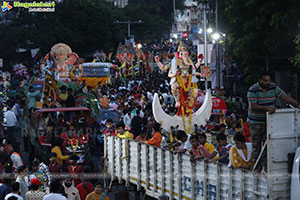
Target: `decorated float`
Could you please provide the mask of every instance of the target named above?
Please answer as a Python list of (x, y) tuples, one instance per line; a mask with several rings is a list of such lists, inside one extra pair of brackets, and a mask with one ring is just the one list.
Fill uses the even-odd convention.
[(195, 127), (205, 126), (210, 117), (212, 108), (212, 97), (210, 91), (206, 92), (202, 106), (196, 110), (197, 99), (202, 92), (197, 87), (197, 80), (196, 75), (202, 75), (196, 72), (196, 70), (200, 65), (204, 56), (199, 55), (198, 62), (194, 65), (188, 55), (187, 49), (184, 43), (180, 42), (178, 49), (170, 63), (164, 66), (159, 60), (158, 56), (155, 57), (155, 60), (159, 67), (163, 71), (168, 71), (168, 75), (171, 79), (170, 86), (171, 84), (171, 90), (176, 102), (175, 106), (179, 109), (175, 116), (171, 116), (165, 113), (161, 106), (159, 101), (158, 94), (154, 94), (154, 100), (152, 105), (154, 117), (157, 122), (161, 123), (162, 128), (167, 131), (171, 131), (171, 127), (178, 127), (178, 129), (183, 130), (188, 134), (195, 132)]
[(132, 77), (137, 76), (138, 76), (145, 73), (145, 68), (146, 70), (148, 65), (149, 67), (149, 62), (147, 59), (147, 57), (142, 50), (138, 44), (134, 48), (131, 43), (129, 43), (124, 45), (120, 44), (119, 45), (117, 49), (117, 57), (118, 61), (122, 64), (118, 67), (117, 74), (117, 78), (123, 78), (127, 80)]
[(58, 89), (59, 85), (67, 85), (71, 83), (76, 83), (72, 84), (77, 86), (78, 80), (82, 73), (82, 67), (79, 61), (80, 61), (78, 56), (76, 53), (72, 52), (71, 48), (67, 45), (63, 43), (58, 43), (52, 47), (50, 52), (46, 55), (40, 67), (44, 78), (41, 80), (35, 80), (32, 84), (41, 84), (42, 82), (43, 90), (42, 99), (42, 103), (49, 105), (49, 100), (52, 99), (57, 100)]

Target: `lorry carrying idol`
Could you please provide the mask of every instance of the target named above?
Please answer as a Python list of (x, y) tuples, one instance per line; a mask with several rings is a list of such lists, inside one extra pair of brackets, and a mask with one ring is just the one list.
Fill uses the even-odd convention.
[[(267, 113), (267, 173), (258, 173), (240, 168), (235, 168), (230, 165), (208, 162), (204, 158), (192, 162), (189, 156), (185, 154), (174, 153), (171, 151), (153, 146), (111, 136), (105, 136), (105, 150), (104, 155), (107, 172), (111, 178), (111, 187), (114, 180), (118, 179), (120, 184), (124, 180), (127, 186), (131, 184), (137, 185), (137, 191), (146, 191), (147, 195), (156, 198), (162, 195), (166, 195), (171, 199), (203, 200), (210, 199), (216, 200), (247, 199), (261, 199), (294, 200), (299, 199), (300, 184), (299, 177), (300, 150), (299, 146), (300, 130), (300, 115), (298, 109), (281, 109), (272, 114)], [(201, 60), (194, 66), (188, 56), (185, 46), (181, 43), (175, 56), (169, 65), (163, 66), (157, 56), (155, 60), (163, 71), (169, 70), (169, 77), (172, 78), (171, 83), (172, 90), (179, 112), (174, 116), (167, 115), (162, 108), (157, 94), (155, 94), (152, 106), (155, 120), (160, 123), (162, 128), (168, 132), (175, 132), (174, 129), (183, 130), (189, 134), (200, 131), (196, 128), (205, 125), (212, 112), (212, 98), (210, 92), (206, 91), (205, 99), (201, 107), (195, 112), (195, 102), (199, 93), (196, 82), (196, 70)], [(246, 162), (251, 160), (251, 154), (247, 144), (247, 156), (241, 159)], [(239, 152), (232, 154), (230, 149), (230, 159), (237, 153), (241, 156)], [(291, 156), (297, 151), (295, 158)], [(239, 149), (235, 140), (235, 147)]]
[[(174, 154), (170, 151), (163, 149), (129, 140), (120, 139), (112, 136), (105, 138), (105, 148), (104, 157), (106, 161), (107, 171), (112, 180), (119, 179), (119, 182), (125, 181), (126, 185), (132, 184), (137, 185), (137, 191), (145, 189), (147, 195), (157, 198), (161, 195), (167, 195), (170, 199), (207, 200), (205, 199), (221, 200), (244, 199), (248, 200), (252, 199), (267, 200), (298, 200), (300, 195), (299, 191), (300, 183), (299, 179), (300, 141), (300, 112), (296, 109), (279, 109), (273, 114), (267, 114), (267, 174), (258, 174), (252, 171), (235, 168), (230, 168), (226, 165), (212, 163), (202, 160), (198, 160), (194, 163), (190, 162), (189, 156), (184, 154)], [(291, 156), (297, 152), (294, 158)]]

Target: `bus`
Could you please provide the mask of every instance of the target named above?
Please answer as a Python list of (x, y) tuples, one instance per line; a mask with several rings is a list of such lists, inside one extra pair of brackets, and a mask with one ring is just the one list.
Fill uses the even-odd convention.
[(82, 82), (85, 80), (86, 87), (87, 86), (91, 86), (89, 87), (95, 88), (98, 84), (98, 82), (101, 82), (101, 85), (110, 84), (111, 82), (111, 77), (113, 68), (113, 64), (112, 63), (96, 62), (90, 62), (88, 63), (84, 63), (82, 64), (83, 70), (83, 72), (80, 78), (80, 82)]

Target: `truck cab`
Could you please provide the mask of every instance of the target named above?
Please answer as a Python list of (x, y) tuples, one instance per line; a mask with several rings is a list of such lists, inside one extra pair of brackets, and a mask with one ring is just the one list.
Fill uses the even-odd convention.
[(101, 82), (101, 85), (110, 84), (111, 82), (111, 72), (113, 68), (113, 64), (112, 63), (98, 62), (91, 62), (87, 63), (84, 63), (82, 64), (83, 70), (82, 76), (80, 78), (80, 82), (84, 81), (85, 79), (86, 86), (91, 86), (89, 87), (95, 88), (98, 84), (98, 82)]

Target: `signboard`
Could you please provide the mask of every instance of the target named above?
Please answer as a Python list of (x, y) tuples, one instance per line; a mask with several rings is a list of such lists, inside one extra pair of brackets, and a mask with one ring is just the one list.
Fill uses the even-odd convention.
[[(208, 53), (207, 58), (208, 65), (211, 61), (211, 51), (213, 47), (213, 46), (212, 44), (208, 44), (207, 47), (207, 55)], [(204, 44), (199, 44), (197, 48), (197, 55), (202, 54), (205, 56), (206, 56), (206, 53), (204, 51)], [(203, 62), (201, 63), (204, 63), (204, 59)]]
[(189, 33), (187, 32), (183, 32), (182, 34), (182, 38), (188, 38), (189, 37)]
[(4, 67), (3, 66), (3, 58), (0, 58), (0, 68)]
[(225, 115), (227, 111), (226, 104), (222, 99), (217, 97), (213, 97), (212, 100), (212, 114), (219, 115)]
[[(223, 99), (216, 97), (212, 97), (212, 109), (211, 114), (216, 115), (225, 115), (227, 111), (227, 109), (225, 101)], [(205, 92), (204, 92), (200, 90), (198, 92), (198, 96), (196, 101), (196, 109), (199, 109), (202, 105), (204, 101), (205, 96)]]
[(201, 66), (201, 77), (204, 77), (209, 81), (213, 80), (212, 79), (212, 73), (210, 69), (210, 66)]

